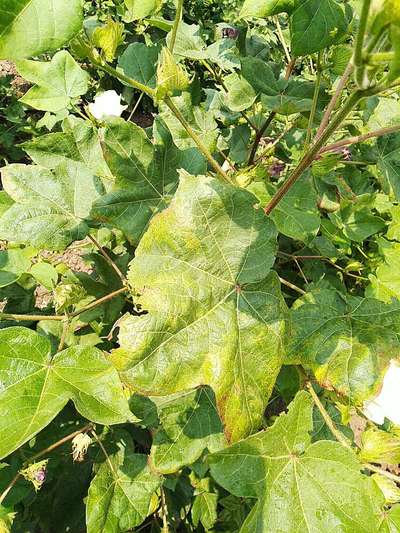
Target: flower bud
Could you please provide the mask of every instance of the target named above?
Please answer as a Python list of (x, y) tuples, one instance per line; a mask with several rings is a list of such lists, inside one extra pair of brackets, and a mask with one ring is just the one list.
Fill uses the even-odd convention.
[(163, 99), (168, 94), (172, 94), (177, 91), (183, 91), (189, 86), (189, 78), (183, 67), (177, 63), (174, 57), (168, 48), (164, 47), (161, 52), (157, 73), (157, 99)]
[(92, 440), (88, 434), (84, 433), (79, 433), (72, 441), (72, 453), (74, 462), (81, 462), (83, 461), (89, 447), (92, 442)]
[(47, 466), (48, 460), (44, 460), (37, 463), (32, 464), (20, 472), (22, 476), (33, 484), (36, 491), (39, 491), (46, 479), (47, 470)]
[(394, 504), (400, 501), (400, 489), (395, 482), (382, 475), (378, 474), (373, 474), (371, 477), (379, 487), (384, 495), (387, 504)]
[(362, 444), (360, 454), (360, 458), (363, 462), (384, 463), (395, 465), (400, 464), (400, 438), (384, 431), (374, 428), (370, 428), (362, 434), (361, 440)]

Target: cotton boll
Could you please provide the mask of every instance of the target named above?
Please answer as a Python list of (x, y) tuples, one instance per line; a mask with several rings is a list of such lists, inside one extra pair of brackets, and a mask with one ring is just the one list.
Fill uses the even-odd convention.
[(366, 417), (377, 424), (383, 424), (385, 418), (389, 419), (393, 424), (400, 425), (400, 367), (398, 363), (394, 361), (392, 361), (385, 375), (381, 392), (375, 399), (365, 402), (364, 407), (364, 413)]
[(96, 119), (101, 120), (108, 116), (121, 116), (122, 112), (128, 107), (121, 105), (121, 98), (114, 90), (110, 90), (96, 96), (93, 103), (89, 104), (89, 111)]

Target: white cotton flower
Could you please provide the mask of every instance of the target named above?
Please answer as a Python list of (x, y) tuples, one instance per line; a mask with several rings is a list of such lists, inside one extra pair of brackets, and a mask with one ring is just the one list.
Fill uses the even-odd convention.
[(383, 424), (385, 418), (386, 418), (396, 425), (400, 425), (400, 368), (399, 363), (392, 361), (385, 375), (381, 392), (375, 399), (368, 401), (364, 403), (364, 413), (366, 417), (377, 424)]
[(121, 97), (113, 90), (109, 90), (96, 96), (93, 103), (89, 104), (89, 111), (96, 119), (101, 120), (108, 116), (121, 116), (122, 112), (128, 107), (121, 105)]

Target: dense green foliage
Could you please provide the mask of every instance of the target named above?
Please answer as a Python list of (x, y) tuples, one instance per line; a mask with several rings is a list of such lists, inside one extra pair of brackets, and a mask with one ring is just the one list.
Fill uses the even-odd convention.
[(228, 1), (98, 0), (0, 0), (0, 60), (12, 61), (26, 84), (17, 96), (12, 75), (0, 79), (0, 460), (0, 533), (121, 533), (130, 531), (258, 533), (400, 533), (400, 348), (400, 18), (397, 0), (262, 0)]

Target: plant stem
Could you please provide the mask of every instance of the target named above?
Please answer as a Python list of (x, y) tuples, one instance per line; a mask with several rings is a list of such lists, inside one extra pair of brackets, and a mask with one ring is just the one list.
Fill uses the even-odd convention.
[(188, 123), (185, 118), (180, 111), (175, 105), (172, 100), (168, 95), (165, 99), (165, 103), (176, 117), (183, 127), (188, 134), (196, 144), (205, 157), (216, 172), (225, 182), (232, 183), (229, 177), (222, 168), (219, 164), (214, 158), (206, 146), (198, 135), (194, 131)]
[(69, 326), (69, 319), (67, 315), (66, 315), (63, 322), (62, 332), (60, 340), (57, 351), (58, 352), (62, 351), (65, 343), (68, 330)]
[(367, 95), (367, 91), (355, 91), (348, 99), (344, 106), (336, 115), (330, 124), (318, 139), (314, 143), (306, 155), (302, 159), (290, 176), (273, 197), (264, 209), (266, 215), (269, 215), (296, 182), (302, 175), (305, 170), (310, 166), (321, 149), (344, 120), (351, 111), (363, 97)]
[(122, 294), (128, 290), (127, 286), (119, 289), (95, 301), (90, 304), (82, 309), (75, 312), (69, 315), (25, 315), (4, 313), (0, 313), (0, 320), (30, 321), (40, 321), (44, 320), (63, 321), (73, 318), (106, 302), (121, 294)]
[(172, 30), (171, 31), (171, 38), (169, 46), (169, 49), (171, 53), (172, 54), (174, 50), (179, 25), (182, 18), (183, 8), (183, 0), (177, 0), (177, 5), (176, 14)]
[(363, 51), (364, 44), (366, 31), (367, 30), (368, 18), (372, 0), (364, 0), (362, 8), (359, 26), (355, 44), (355, 49), (353, 58), (353, 62), (355, 69), (355, 76), (356, 82), (359, 88), (364, 88), (364, 83), (365, 67)]
[[(265, 122), (257, 132), (255, 138), (251, 151), (248, 162), (249, 166), (253, 165), (258, 148), (260, 142), (263, 137), (265, 132), (273, 121), (277, 114), (274, 110), (268, 116)], [(288, 64), (286, 70), (285, 76), (285, 80), (288, 80), (293, 70), (295, 64), (295, 60), (291, 60)]]
[(345, 437), (336, 427), (333, 421), (323, 405), (315, 391), (311, 382), (307, 382), (307, 388), (311, 395), (314, 402), (321, 414), (326, 424), (338, 442), (339, 442), (348, 449), (353, 450), (347, 439)]
[(69, 315), (69, 318), (73, 318), (90, 310), (114, 298), (115, 297), (120, 295), (126, 292), (128, 289), (127, 287), (123, 287), (93, 302), (82, 309), (75, 312)]
[(322, 53), (321, 50), (318, 54), (317, 67), (317, 75), (314, 92), (312, 104), (307, 131), (305, 145), (305, 151), (307, 151), (311, 142), (311, 138), (315, 116), (316, 114), (320, 88), (322, 75), (321, 62)]
[(327, 107), (320, 125), (316, 135), (316, 139), (321, 136), (322, 133), (328, 125), (330, 121), (331, 116), (342, 93), (353, 71), (353, 65), (351, 61), (350, 61), (341, 79), (340, 80), (336, 90), (331, 99)]
[(400, 125), (384, 128), (365, 134), (348, 138), (329, 145), (325, 147), (320, 150), (319, 155), (327, 152), (334, 152), (343, 147), (363, 142), (369, 139), (391, 134), (400, 131)]
[(46, 320), (61, 321), (65, 319), (64, 315), (36, 315), (16, 314), (4, 313), (0, 313), (0, 320), (4, 320), (27, 321), (39, 321)]
[(165, 492), (163, 486), (160, 487), (161, 499), (161, 511), (162, 515), (163, 527), (162, 533), (169, 533), (168, 520), (168, 512), (166, 503)]
[[(345, 447), (350, 450), (354, 453), (353, 449), (343, 434), (337, 429), (335, 424), (329, 414), (324, 407), (310, 382), (308, 382), (307, 387), (312, 397), (314, 402), (321, 414), (325, 422), (337, 441)], [(372, 464), (368, 463), (363, 463), (362, 466), (366, 469), (372, 472), (380, 474), (397, 483), (400, 483), (400, 477)]]
[(280, 277), (279, 278), (280, 282), (287, 287), (302, 295), (305, 295), (306, 293), (307, 292), (285, 279)]
[(114, 270), (117, 274), (121, 280), (123, 284), (125, 284), (127, 280), (125, 276), (121, 271), (114, 261), (111, 258), (105, 251), (98, 241), (91, 235), (89, 235), (89, 238), (92, 242), (98, 249), (107, 262)]
[[(93, 426), (92, 424), (88, 424), (82, 428), (66, 436), (34, 455), (27, 461), (23, 464), (34, 463), (38, 459), (48, 454), (72, 439), (81, 433), (85, 433), (91, 430)], [(1, 505), (11, 490), (15, 485), (21, 476), (20, 471), (14, 477), (10, 483), (0, 496), (0, 505)]]
[(288, 62), (288, 64), (290, 64), (292, 60), (289, 49), (286, 43), (279, 20), (278, 16), (275, 17), (275, 22), (277, 27), (277, 31), (279, 39), (284, 49), (285, 54)]
[(127, 76), (120, 71), (114, 68), (107, 64), (103, 64), (91, 58), (92, 63), (98, 68), (102, 70), (110, 75), (115, 78), (116, 78), (130, 86), (146, 94), (152, 98), (155, 98), (156, 91), (153, 89)]

